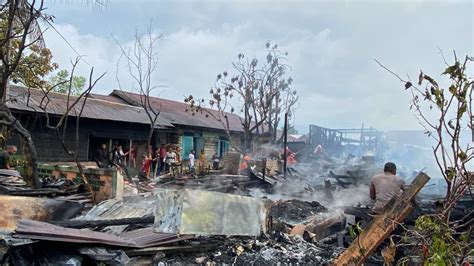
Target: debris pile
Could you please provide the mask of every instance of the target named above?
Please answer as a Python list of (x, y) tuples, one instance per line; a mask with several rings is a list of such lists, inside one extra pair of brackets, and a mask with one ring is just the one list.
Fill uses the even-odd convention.
[(260, 265), (291, 264), (314, 265), (327, 264), (343, 250), (332, 245), (315, 244), (304, 241), (301, 237), (288, 235), (277, 231), (270, 235), (263, 235), (257, 238), (233, 237), (218, 237), (218, 236), (190, 241), (191, 245), (203, 246), (215, 244), (216, 248), (190, 253), (168, 254), (159, 262), (174, 264), (215, 264), (220, 265), (224, 264), (247, 265)]
[[(302, 164), (296, 168), (289, 168), (286, 180), (280, 171), (275, 170), (269, 171), (265, 165), (253, 168), (248, 175), (220, 174), (214, 173), (201, 177), (185, 174), (175, 177), (165, 175), (153, 181), (124, 183), (121, 176), (108, 172), (106, 177), (100, 175), (96, 191), (81, 191), (77, 184), (69, 178), (44, 179), (46, 183), (45, 188), (38, 190), (28, 188), (16, 179), (14, 173), (0, 172), (0, 185), (1, 191), (0, 204), (3, 208), (0, 239), (3, 247), (0, 251), (3, 261), (12, 264), (130, 264), (214, 264), (261, 265), (290, 264), (316, 265), (333, 263), (337, 258), (352, 256), (357, 249), (349, 245), (352, 240), (348, 238), (346, 224), (355, 224), (354, 217), (366, 215), (371, 208), (361, 208), (354, 196), (350, 206), (340, 206), (334, 203), (342, 193), (367, 182), (367, 176), (375, 168), (375, 164), (366, 158), (361, 162), (349, 161), (343, 162), (322, 158), (310, 164)], [(392, 202), (393, 208), (385, 214), (400, 220), (404, 219), (410, 201), (425, 183), (419, 183), (406, 200)], [(372, 243), (371, 249), (375, 249), (383, 235), (373, 233), (361, 241)], [(380, 218), (373, 223), (381, 223)]]

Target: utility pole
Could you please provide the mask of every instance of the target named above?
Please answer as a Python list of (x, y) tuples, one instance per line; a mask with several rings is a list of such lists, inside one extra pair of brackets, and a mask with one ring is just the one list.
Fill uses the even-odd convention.
[(287, 141), (288, 123), (288, 112), (286, 112), (285, 115), (284, 124), (284, 128), (283, 132), (284, 136), (284, 178), (286, 178), (287, 174), (287, 154), (288, 156), (287, 147)]

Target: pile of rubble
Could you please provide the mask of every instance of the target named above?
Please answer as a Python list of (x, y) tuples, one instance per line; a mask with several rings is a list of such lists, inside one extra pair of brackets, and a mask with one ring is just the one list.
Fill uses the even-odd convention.
[[(328, 264), (352, 250), (349, 245), (352, 240), (347, 236), (346, 225), (355, 223), (355, 216), (362, 216), (370, 210), (360, 205), (353, 195), (349, 195), (351, 206), (339, 206), (333, 202), (339, 201), (339, 196), (353, 188), (367, 184), (368, 178), (377, 167), (368, 157), (358, 161), (339, 161), (322, 158), (314, 162), (289, 169), (285, 178), (281, 172), (269, 169), (266, 161), (262, 166), (252, 168), (248, 175), (213, 173), (203, 177), (183, 174), (177, 177), (163, 176), (151, 182), (124, 183), (121, 176), (111, 173), (98, 173), (98, 183), (94, 191), (82, 191), (72, 178), (52, 178), (41, 191), (30, 189), (11, 173), (0, 172), (0, 202), (3, 216), (0, 220), (0, 256), (7, 264), (115, 264), (144, 265), (153, 264), (233, 264), (244, 265), (307, 264), (311, 265)], [(410, 207), (394, 201), (396, 208), (387, 213), (400, 220), (399, 211)], [(412, 199), (425, 183), (420, 182), (416, 190), (406, 198)], [(371, 237), (382, 237), (374, 233)]]

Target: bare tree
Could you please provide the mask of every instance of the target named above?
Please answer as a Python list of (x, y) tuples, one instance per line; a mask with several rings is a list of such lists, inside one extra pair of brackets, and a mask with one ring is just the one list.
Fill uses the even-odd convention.
[(158, 62), (157, 42), (162, 38), (162, 35), (154, 35), (152, 24), (150, 23), (147, 28), (147, 31), (145, 35), (141, 35), (137, 28), (135, 35), (135, 39), (133, 45), (128, 46), (120, 44), (118, 40), (114, 38), (115, 41), (120, 48), (121, 54), (117, 63), (116, 78), (120, 90), (124, 92), (120, 79), (119, 71), (123, 59), (127, 70), (127, 76), (133, 80), (133, 86), (130, 90), (138, 92), (139, 96), (138, 100), (130, 98), (127, 101), (144, 109), (150, 123), (150, 128), (147, 141), (147, 147), (150, 147), (154, 131), (156, 130), (158, 124), (158, 120), (161, 110), (161, 106), (156, 106), (151, 101), (152, 94), (160, 87), (153, 81), (153, 76), (157, 70)]
[[(423, 252), (424, 264), (449, 265), (462, 264), (472, 251), (472, 211), (456, 222), (450, 220), (452, 209), (467, 192), (473, 197), (471, 189), (473, 182), (472, 169), (467, 168), (474, 157), (472, 143), (462, 143), (461, 136), (473, 129), (472, 118), (472, 97), (474, 80), (465, 74), (474, 58), (467, 56), (461, 61), (454, 51), (454, 59), (452, 64), (448, 64), (443, 55), (446, 68), (442, 74), (447, 77), (447, 87), (443, 87), (431, 76), (420, 70), (416, 84), (409, 79), (405, 79), (375, 60), (379, 65), (399, 79), (404, 85), (405, 90), (409, 91), (412, 97), (410, 106), (428, 136), (436, 141), (433, 150), (434, 158), (447, 185), (446, 194), (442, 205), (437, 212), (417, 217), (415, 230), (406, 230), (406, 235), (418, 240), (418, 244)], [(457, 238), (456, 234), (462, 236)]]
[[(57, 64), (39, 66), (35, 66), (25, 59), (27, 54), (48, 52), (50, 51), (44, 48), (43, 32), (38, 24), (40, 20), (52, 25), (53, 17), (44, 13), (45, 8), (43, 0), (10, 0), (6, 1), (0, 0), (0, 13), (1, 17), (0, 38), (0, 58), (1, 62), (0, 69), (0, 124), (8, 130), (12, 130), (20, 136), (24, 149), (27, 165), (27, 170), (25, 177), (30, 184), (37, 188), (42, 187), (37, 174), (37, 154), (35, 146), (30, 133), (11, 112), (7, 105), (8, 99), (8, 91), (9, 83), (11, 78), (17, 79), (20, 78), (25, 85), (43, 89), (45, 97), (47, 100), (49, 91), (45, 89), (49, 83), (41, 79), (42, 75), (56, 68)], [(69, 113), (78, 103), (81, 98), (85, 98), (96, 83), (103, 75), (94, 81), (92, 81), (93, 69), (90, 78), (89, 88), (81, 95), (80, 99), (72, 103), (67, 107), (60, 124), (53, 127), (59, 130), (69, 115)], [(77, 131), (79, 126), (79, 119), (85, 104), (85, 100), (77, 118)], [(45, 60), (49, 63), (50, 55), (46, 55)], [(38, 71), (40, 67), (47, 68)], [(69, 103), (70, 91), (68, 97), (68, 106)], [(76, 150), (79, 144), (77, 139)], [(76, 163), (78, 161), (76, 152)], [(67, 149), (70, 154), (71, 149)], [(61, 84), (55, 84), (53, 87)], [(97, 0), (96, 3), (101, 3)]]
[[(211, 99), (203, 98), (195, 98), (192, 94), (185, 98), (185, 102), (190, 103), (190, 110), (193, 114), (198, 113), (202, 113), (219, 121), (230, 138), (230, 131), (229, 114), (235, 112), (236, 107), (242, 115), (240, 120), (244, 133), (244, 153), (252, 150), (253, 135), (268, 132), (272, 135), (273, 140), (276, 140), (276, 131), (280, 122), (281, 115), (292, 107), (297, 101), (296, 91), (291, 90), (292, 78), (285, 78), (286, 72), (289, 66), (281, 62), (286, 58), (287, 54), (279, 51), (277, 45), (272, 45), (268, 42), (266, 46), (268, 52), (264, 63), (260, 65), (257, 58), (248, 59), (243, 53), (238, 53), (238, 60), (232, 63), (233, 68), (237, 74), (229, 79), (229, 75), (227, 71), (218, 74), (216, 81), (213, 87), (210, 91)], [(235, 102), (235, 107), (232, 104), (234, 96), (239, 97)]]
[[(46, 118), (46, 126), (55, 132), (57, 138), (60, 142), (63, 149), (67, 154), (73, 158), (78, 168), (79, 173), (89, 190), (91, 190), (88, 180), (84, 173), (84, 168), (80, 161), (78, 152), (81, 144), (79, 135), (80, 131), (80, 120), (90, 94), (96, 84), (106, 73), (101, 74), (98, 78), (94, 78), (94, 68), (91, 69), (87, 86), (78, 96), (73, 95), (75, 90), (74, 85), (74, 76), (76, 68), (79, 62), (79, 57), (72, 64), (71, 75), (67, 81), (53, 84), (47, 89), (42, 89), (43, 93), (39, 106)], [(50, 117), (48, 107), (50, 103), (55, 100), (50, 98), (50, 93), (54, 92), (54, 87), (65, 85), (67, 89), (66, 96), (66, 105), (63, 114), (58, 118), (56, 123), (53, 123)], [(74, 147), (67, 146), (65, 141), (70, 137), (67, 133), (68, 125), (69, 125), (68, 120), (70, 116), (75, 116), (75, 143)]]
[[(412, 98), (410, 109), (414, 111), (420, 123), (424, 128), (427, 135), (435, 140), (436, 144), (433, 148), (433, 152), (436, 162), (447, 185), (443, 215), (448, 218), (451, 209), (470, 187), (472, 183), (472, 173), (466, 168), (474, 157), (473, 148), (469, 143), (461, 144), (461, 136), (464, 131), (472, 129), (472, 104), (473, 80), (465, 74), (469, 64), (473, 59), (467, 56), (461, 62), (454, 52), (454, 62), (451, 66), (445, 61), (447, 67), (442, 74), (449, 77), (450, 85), (446, 88), (442, 88), (436, 80), (427, 74), (421, 71), (418, 77), (418, 86), (411, 81), (402, 78), (377, 61), (380, 66), (394, 74), (404, 85), (406, 90), (410, 91)], [(418, 88), (424, 84), (424, 88)]]

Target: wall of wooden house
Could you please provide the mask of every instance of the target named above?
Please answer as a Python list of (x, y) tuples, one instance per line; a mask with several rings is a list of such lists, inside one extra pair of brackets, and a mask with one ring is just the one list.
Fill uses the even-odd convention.
[[(93, 158), (95, 151), (102, 142), (108, 142), (105, 144), (109, 145), (115, 141), (119, 140), (124, 143), (123, 148), (128, 150), (130, 140), (136, 140), (141, 141), (146, 140), (148, 132), (148, 126), (144, 124), (136, 124), (117, 121), (88, 119), (89, 118), (81, 118), (79, 126), (79, 145), (77, 149), (80, 161), (87, 161)], [(39, 162), (69, 162), (74, 160), (73, 156), (68, 155), (64, 149), (54, 130), (47, 127), (46, 118), (43, 116), (36, 116), (33, 114), (18, 113), (16, 115), (21, 122), (31, 133), (38, 155)], [(67, 122), (67, 127), (64, 142), (65, 146), (72, 151), (76, 151), (76, 118), (70, 117)], [(20, 141), (18, 136), (12, 135), (12, 138), (6, 143), (19, 146), (19, 154), (21, 154)], [(49, 124), (57, 122), (53, 116)], [(97, 147), (92, 146), (97, 145)]]

